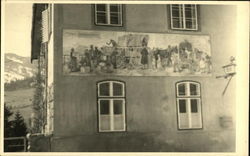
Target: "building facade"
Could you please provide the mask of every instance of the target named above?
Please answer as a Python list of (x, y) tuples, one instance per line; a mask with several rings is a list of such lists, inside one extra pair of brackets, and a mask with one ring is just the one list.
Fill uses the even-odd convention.
[(112, 152), (142, 152), (149, 151), (180, 152), (187, 151), (194, 152), (198, 151), (203, 152), (235, 151), (235, 80), (221, 79), (215, 77), (223, 73), (222, 66), (229, 63), (229, 58), (236, 55), (236, 6), (232, 5), (144, 4), (55, 4), (49, 6), (45, 18), (48, 24), (47, 35), (43, 34), (47, 40), (45, 59), (47, 63), (45, 68), (47, 73), (45, 95), (46, 120), (43, 132), (47, 138), (47, 151), (73, 152)]

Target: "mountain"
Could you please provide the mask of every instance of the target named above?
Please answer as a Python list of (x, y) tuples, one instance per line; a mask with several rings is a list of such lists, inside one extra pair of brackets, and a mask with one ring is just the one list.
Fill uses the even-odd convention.
[(5, 53), (5, 55), (4, 80), (5, 83), (10, 83), (11, 81), (22, 80), (31, 77), (33, 77), (37, 69), (36, 65), (35, 64), (31, 64), (30, 59), (29, 57), (25, 57), (19, 56), (15, 54), (11, 53)]

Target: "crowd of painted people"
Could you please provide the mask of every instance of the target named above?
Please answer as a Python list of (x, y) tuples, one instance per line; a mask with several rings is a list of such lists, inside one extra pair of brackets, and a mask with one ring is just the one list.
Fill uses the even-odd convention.
[(173, 72), (181, 72), (185, 70), (190, 72), (211, 73), (211, 57), (205, 53), (195, 48), (193, 49), (191, 45), (186, 43), (180, 44), (177, 46), (169, 46), (165, 49), (151, 48), (147, 47), (145, 44), (140, 47), (120, 47), (116, 45), (116, 43), (111, 40), (109, 44), (112, 44), (112, 46), (106, 46), (99, 48), (92, 45), (83, 52), (85, 53), (81, 55), (72, 48), (70, 54), (70, 58), (64, 70), (68, 72), (75, 72), (90, 73), (96, 71), (108, 72), (112, 72), (116, 70), (121, 70), (125, 69), (132, 70), (150, 70), (163, 71), (168, 68), (172, 68)]

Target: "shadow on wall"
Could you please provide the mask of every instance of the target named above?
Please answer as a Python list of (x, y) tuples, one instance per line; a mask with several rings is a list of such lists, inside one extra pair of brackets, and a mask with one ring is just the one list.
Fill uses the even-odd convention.
[(158, 132), (144, 133), (135, 132), (119, 133), (103, 133), (75, 136), (62, 137), (40, 136), (31, 137), (31, 152), (46, 152), (50, 151), (50, 143), (51, 145), (51, 150), (58, 152), (235, 152), (235, 135), (234, 131), (230, 130), (226, 130), (223, 132), (215, 131), (213, 132), (195, 131), (190, 132), (180, 131), (173, 135), (169, 136)]

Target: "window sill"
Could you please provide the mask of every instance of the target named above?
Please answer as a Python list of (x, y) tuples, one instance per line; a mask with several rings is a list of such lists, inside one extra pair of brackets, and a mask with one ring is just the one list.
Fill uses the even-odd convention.
[(98, 131), (99, 134), (103, 134), (114, 133), (123, 133), (128, 131), (125, 130), (119, 130), (121, 131), (117, 130), (115, 131)]
[(114, 27), (123, 27), (122, 23), (121, 25), (115, 24), (96, 24), (95, 22), (95, 26), (101, 26)]
[(172, 28), (169, 30), (176, 31), (199, 31), (199, 29), (188, 29), (176, 28)]
[(203, 130), (203, 127), (199, 128), (184, 128), (182, 129), (178, 128), (178, 131), (186, 131), (199, 130)]

